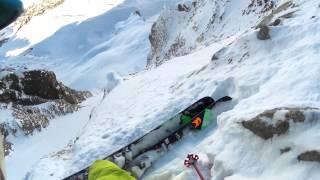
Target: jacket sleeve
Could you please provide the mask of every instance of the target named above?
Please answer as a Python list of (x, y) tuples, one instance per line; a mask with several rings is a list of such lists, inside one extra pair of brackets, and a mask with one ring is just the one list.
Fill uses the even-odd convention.
[(88, 180), (136, 180), (135, 178), (130, 175), (130, 173), (118, 167), (117, 165), (110, 161), (106, 160), (96, 160), (91, 166), (89, 170), (89, 176)]

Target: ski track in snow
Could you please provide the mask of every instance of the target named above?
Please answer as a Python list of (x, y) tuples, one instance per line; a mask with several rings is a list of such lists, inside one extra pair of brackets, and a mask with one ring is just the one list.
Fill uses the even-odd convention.
[[(211, 96), (216, 99), (227, 94), (233, 98), (232, 104), (219, 106), (214, 110), (217, 116), (217, 123), (200, 133), (188, 136), (186, 141), (180, 142), (148, 171), (144, 179), (152, 180), (161, 179), (189, 180), (197, 178), (192, 169), (186, 169), (183, 165), (183, 160), (189, 152), (200, 153), (200, 166), (205, 176), (212, 180), (281, 180), (285, 179), (296, 180), (306, 179), (311, 180), (320, 179), (319, 165), (315, 163), (299, 162), (295, 159), (300, 152), (307, 149), (319, 149), (318, 141), (320, 124), (316, 123), (306, 133), (304, 127), (297, 127), (285, 135), (266, 141), (254, 135), (239, 124), (241, 120), (251, 118), (267, 109), (278, 107), (320, 107), (319, 79), (320, 27), (319, 17), (310, 18), (319, 13), (317, 0), (297, 0), (298, 9), (293, 18), (283, 20), (283, 24), (271, 28), (271, 40), (261, 41), (256, 38), (257, 30), (246, 27), (257, 20), (248, 18), (245, 23), (241, 23), (241, 17), (234, 18), (238, 12), (237, 7), (246, 7), (248, 4), (238, 2), (226, 7), (225, 11), (228, 24), (223, 27), (234, 35), (200, 49), (191, 54), (173, 59), (157, 68), (142, 72), (146, 62), (141, 60), (146, 58), (149, 47), (147, 39), (148, 31), (158, 12), (149, 12), (150, 2), (129, 0), (120, 6), (122, 10), (127, 8), (131, 10), (120, 12), (128, 14), (121, 21), (113, 24), (115, 34), (105, 33), (105, 39), (94, 41), (95, 47), (88, 47), (84, 53), (79, 54), (76, 45), (69, 57), (81, 59), (75, 63), (69, 59), (60, 59), (64, 52), (62, 47), (61, 52), (53, 55), (58, 59), (54, 63), (43, 57), (52, 55), (47, 46), (39, 45), (39, 51), (35, 51), (39, 57), (26, 57), (30, 59), (17, 62), (16, 66), (41, 60), (45, 67), (55, 70), (61, 79), (74, 87), (86, 89), (104, 88), (113, 90), (96, 106), (92, 104), (100, 94), (85, 102), (91, 104), (69, 117), (91, 113), (91, 119), (88, 123), (81, 117), (81, 122), (76, 126), (71, 122), (73, 129), (68, 136), (75, 136), (81, 127), (86, 126), (73, 145), (65, 148), (57, 154), (50, 153), (62, 148), (70, 141), (56, 136), (58, 144), (53, 144), (49, 152), (45, 150), (32, 157), (36, 161), (43, 155), (47, 154), (30, 169), (31, 163), (21, 168), (24, 170), (17, 177), (30, 170), (27, 177), (32, 180), (49, 179), (60, 179), (86, 166), (143, 135), (203, 96)], [(17, 139), (16, 156), (8, 157), (9, 179), (14, 176), (14, 167), (20, 157), (19, 151), (25, 149), (25, 142), (37, 141), (56, 133), (56, 128), (65, 124), (54, 123), (61, 119), (70, 120), (67, 116), (54, 120), (47, 131), (38, 134), (26, 141), (25, 138)], [(143, 20), (131, 14), (133, 5), (146, 5), (141, 9), (147, 19)], [(132, 56), (132, 52), (138, 53), (133, 57), (140, 66), (133, 70), (131, 61), (117, 64), (117, 60)], [(279, 155), (279, 150), (288, 144), (296, 148), (284, 155)], [(223, 48), (217, 60), (211, 61), (212, 55)], [(122, 54), (109, 62), (105, 62), (104, 58), (112, 58), (116, 54)], [(91, 25), (102, 16), (86, 21)], [(103, 83), (90, 84), (93, 79)], [(37, 142), (34, 147), (40, 146), (46, 143)], [(104, 67), (109, 65), (112, 67), (109, 72)], [(56, 41), (54, 35), (49, 45)], [(63, 39), (63, 31), (57, 31)], [(135, 72), (141, 72), (132, 76), (126, 76)], [(74, 70), (65, 71), (64, 66)], [(40, 66), (31, 64), (32, 69)], [(242, 31), (234, 33), (239, 27)], [(133, 52), (131, 48), (140, 48)]]

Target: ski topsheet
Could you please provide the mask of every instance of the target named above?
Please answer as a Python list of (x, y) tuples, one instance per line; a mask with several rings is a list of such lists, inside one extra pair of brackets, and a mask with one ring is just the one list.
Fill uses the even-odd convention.
[[(229, 96), (225, 96), (216, 101), (215, 101), (210, 97), (205, 97), (199, 100), (172, 118), (165, 122), (161, 125), (152, 130), (148, 133), (132, 143), (109, 155), (103, 158), (111, 161), (115, 163), (120, 167), (132, 173), (135, 177), (140, 178), (148, 168), (168, 150), (169, 145), (173, 144), (181, 139), (188, 132), (192, 129), (201, 129), (201, 127), (194, 127), (194, 121), (198, 120), (200, 121), (197, 125), (204, 123), (205, 118), (212, 118), (207, 115), (208, 110), (213, 108), (216, 103), (232, 100)], [(64, 178), (64, 180), (88, 180), (88, 175), (89, 167), (88, 167), (68, 177)]]

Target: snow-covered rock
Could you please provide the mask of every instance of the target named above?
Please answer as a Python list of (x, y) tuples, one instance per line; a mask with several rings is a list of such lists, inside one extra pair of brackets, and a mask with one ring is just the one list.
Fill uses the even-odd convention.
[(46, 11), (53, 9), (58, 6), (62, 4), (65, 1), (63, 0), (44, 0), (27, 7), (26, 8), (23, 14), (19, 17), (15, 23), (17, 30), (18, 31), (32, 19), (33, 17), (42, 15)]
[[(183, 1), (175, 6), (167, 8), (162, 11), (157, 21), (153, 24), (149, 38), (151, 45), (151, 52), (148, 58), (148, 66), (157, 66), (174, 57), (182, 56), (188, 54), (193, 51), (209, 44), (220, 41), (226, 38), (245, 31), (257, 25), (260, 20), (267, 15), (272, 14), (272, 17), (268, 17), (270, 21), (274, 17), (273, 15), (283, 10), (288, 8), (288, 6), (282, 7), (274, 13), (271, 11), (277, 8), (277, 1), (271, 0), (253, 0), (249, 3), (246, 1), (240, 2), (234, 2), (222, 0), (210, 0), (206, 1), (202, 0), (197, 0), (193, 1)], [(293, 4), (289, 2), (289, 6)]]
[[(82, 92), (71, 89), (56, 80), (56, 76), (53, 72), (42, 70), (36, 70), (19, 72), (5, 70), (0, 72), (3, 76), (0, 80), (0, 114), (5, 116), (0, 119), (1, 134), (6, 137), (11, 135), (15, 136), (20, 134), (31, 135), (36, 131), (41, 131), (49, 125), (49, 120), (57, 116), (65, 115), (76, 111), (81, 107), (77, 105), (92, 95), (88, 92)], [(10, 150), (12, 150), (11, 143), (7, 141), (6, 149), (6, 153), (8, 156)], [(7, 114), (12, 114), (8, 116)]]

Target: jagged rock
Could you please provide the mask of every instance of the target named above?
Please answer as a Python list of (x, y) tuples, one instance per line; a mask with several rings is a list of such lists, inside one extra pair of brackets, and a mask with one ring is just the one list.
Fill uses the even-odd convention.
[(36, 3), (30, 6), (26, 9), (24, 11), (22, 15), (16, 20), (15, 25), (17, 26), (18, 30), (20, 29), (30, 21), (33, 17), (41, 15), (45, 12), (51, 9), (53, 9), (62, 4), (66, 0), (43, 0), (38, 3)]
[(13, 111), (13, 116), (19, 120), (19, 126), (25, 135), (32, 135), (35, 130), (40, 131), (44, 128), (46, 128), (49, 124), (49, 120), (55, 117), (56, 116), (65, 115), (76, 111), (81, 107), (78, 105), (68, 103), (63, 100), (59, 100), (50, 103), (46, 103), (47, 107), (42, 108), (30, 106), (15, 105)]
[(272, 12), (268, 15), (263, 18), (258, 24), (256, 27), (257, 28), (261, 27), (263, 25), (270, 24), (273, 19), (278, 18), (276, 19), (285, 18), (290, 14), (292, 15), (295, 12), (290, 12), (283, 15), (280, 15), (280, 12), (282, 12), (290, 8), (292, 8), (294, 7), (294, 3), (290, 0), (286, 2), (272, 10)]
[[(192, 4), (193, 7), (196, 7), (197, 5), (197, 1), (193, 1)], [(319, 4), (319, 6), (320, 6), (320, 5)]]
[(4, 154), (5, 156), (9, 155), (12, 150), (13, 150), (13, 144), (11, 142), (5, 141), (4, 144)]
[[(2, 78), (0, 78), (0, 109), (10, 109), (14, 118), (16, 118), (11, 122), (4, 122), (0, 123), (0, 132), (6, 137), (10, 134), (15, 135), (17, 131), (21, 131), (26, 135), (32, 135), (36, 131), (40, 131), (49, 125), (49, 120), (57, 116), (63, 115), (77, 111), (80, 107), (78, 104), (83, 101), (91, 95), (89, 92), (74, 90), (66, 86), (57, 80), (55, 75), (53, 72), (44, 70), (34, 70), (22, 72), (16, 72), (13, 70), (2, 70)], [(6, 151), (10, 151), (11, 149), (10, 142), (7, 142), (8, 145)]]
[(277, 19), (273, 22), (269, 25), (271, 26), (277, 26), (281, 24), (281, 19), (277, 18), (279, 19)]
[(178, 4), (177, 8), (179, 12), (180, 11), (189, 12), (190, 11), (190, 7), (189, 7), (185, 4)]
[(10, 134), (9, 133), (6, 127), (5, 128), (6, 124), (0, 124), (0, 131), (1, 135), (4, 135), (2, 136), (6, 137)]
[[(307, 121), (305, 113), (307, 111), (311, 111), (309, 112), (314, 113), (315, 110), (318, 113), (319, 110), (314, 108), (276, 108), (274, 109), (265, 111), (250, 120), (241, 122), (243, 126), (244, 127), (252, 132), (258, 136), (266, 140), (271, 138), (275, 135), (280, 135), (285, 133), (289, 130), (290, 126), (290, 121), (297, 123), (301, 123)], [(276, 112), (277, 113), (283, 114), (283, 116), (275, 116)], [(308, 120), (312, 119), (313, 116), (310, 116)]]
[(260, 29), (257, 34), (257, 38), (260, 40), (265, 40), (270, 39), (270, 33), (269, 35), (270, 30), (268, 26), (267, 25), (263, 25), (259, 27), (261, 28)]
[[(271, 10), (275, 7), (275, 2), (272, 0), (251, 0), (249, 5), (248, 5), (247, 9), (243, 10), (243, 15), (247, 15), (251, 13), (253, 13), (260, 14), (265, 13)], [(257, 7), (260, 7), (258, 11)]]
[[(16, 74), (11, 73), (7, 74), (5, 77), (4, 76), (0, 82), (0, 88), (2, 88), (2, 89), (6, 87), (8, 87), (10, 89), (14, 90), (19, 91), (21, 90), (19, 84), (19, 78)], [(5, 84), (6, 83), (8, 84)]]
[(86, 99), (86, 97), (91, 95), (87, 92), (79, 92), (69, 88), (57, 81), (54, 73), (50, 71), (40, 70), (32, 70), (23, 72), (23, 76), (19, 77), (19, 76), (13, 73), (8, 74), (0, 80), (0, 103), (10, 103), (10, 102), (23, 105), (35, 105), (44, 103), (49, 100), (53, 100), (62, 99), (71, 104), (76, 104)]
[(24, 76), (24, 77), (21, 82), (23, 86), (23, 90), (25, 94), (33, 96), (37, 96), (46, 99), (59, 99), (60, 92), (60, 88), (57, 81), (54, 73), (49, 71), (35, 70), (31, 71), (23, 72)]
[[(176, 8), (168, 8), (162, 11), (156, 22), (153, 24), (149, 38), (151, 46), (151, 51), (148, 57), (148, 67), (153, 67), (161, 65), (162, 63), (175, 57), (183, 56), (189, 54), (201, 44), (205, 44), (212, 41), (217, 35), (217, 33), (213, 31), (220, 22), (220, 17), (223, 13), (226, 2), (210, 1), (205, 1), (201, 0), (201, 1), (186, 2), (178, 4)], [(202, 19), (200, 24), (194, 20), (199, 18)], [(173, 27), (177, 29), (172, 31)]]
[(312, 151), (308, 151), (301, 154), (297, 157), (299, 161), (307, 161), (320, 162), (320, 151), (314, 150)]
[(282, 149), (280, 149), (280, 154), (283, 154), (288, 152), (291, 151), (291, 147), (286, 147)]
[(16, 95), (14, 90), (10, 90), (6, 89), (7, 90), (0, 90), (2, 91), (0, 95), (0, 102), (8, 103), (16, 101), (17, 99)]
[(305, 114), (304, 116), (303, 112), (296, 108), (292, 108), (290, 111), (285, 114), (285, 116), (286, 120), (290, 120), (290, 119), (294, 122), (304, 122), (306, 119)]
[(9, 41), (9, 38), (3, 38), (5, 39), (0, 39), (0, 47), (4, 44)]
[(243, 121), (242, 124), (244, 127), (250, 130), (255, 134), (263, 138), (263, 139), (267, 139), (271, 138), (275, 135), (279, 135), (283, 134), (287, 132), (289, 128), (289, 122), (285, 121), (278, 121), (277, 124), (273, 125), (269, 125), (266, 123), (257, 118), (250, 121)]
[(139, 10), (135, 10), (137, 11), (134, 11), (134, 15), (135, 14), (141, 17), (141, 14)]
[[(167, 8), (163, 10), (155, 23), (153, 24), (149, 38), (151, 46), (151, 50), (148, 57), (147, 67), (153, 67), (158, 66), (164, 62), (173, 58), (189, 54), (199, 47), (204, 47), (221, 40), (221, 38), (234, 36), (233, 32), (221, 31), (226, 24), (229, 18), (226, 14), (229, 1), (214, 1), (196, 0), (194, 1), (187, 1), (179, 4), (173, 9)], [(278, 5), (279, 1), (265, 0), (253, 0), (249, 11), (253, 10), (265, 12), (258, 16), (263, 17), (276, 8), (276, 2)], [(222, 58), (224, 59), (228, 59), (232, 58), (234, 63), (238, 59), (235, 57)], [(244, 58), (238, 60), (242, 61)], [(267, 22), (266, 25), (271, 23)], [(269, 33), (267, 33), (268, 37)]]
[(215, 54), (214, 54), (211, 59), (211, 61), (214, 61), (219, 59), (217, 55)]
[(165, 28), (166, 24), (166, 20), (160, 17), (152, 26), (151, 28), (151, 32), (149, 36), (149, 42), (150, 40), (152, 54), (150, 54), (148, 58), (148, 62), (149, 64), (153, 63), (150, 61), (154, 58), (156, 59), (155, 62), (155, 64), (161, 64), (162, 62), (160, 56), (156, 57), (152, 57), (156, 54), (162, 54), (161, 52), (164, 45), (168, 38), (167, 33)]
[(174, 41), (173, 45), (172, 43), (169, 49), (168, 48), (168, 52), (166, 52), (165, 57), (167, 59), (168, 59), (173, 56), (175, 57), (180, 56), (186, 55), (187, 53), (182, 52), (178, 51), (183, 48), (181, 47), (184, 47), (186, 43), (186, 41), (183, 37), (179, 36), (174, 40)]

